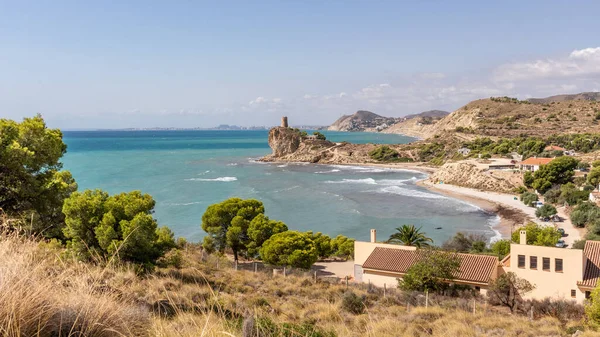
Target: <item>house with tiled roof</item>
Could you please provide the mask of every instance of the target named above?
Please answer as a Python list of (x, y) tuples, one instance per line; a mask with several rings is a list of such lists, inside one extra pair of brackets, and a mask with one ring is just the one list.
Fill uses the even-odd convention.
[(544, 148), (544, 151), (566, 151), (566, 149), (558, 146), (553, 145), (549, 145)]
[[(373, 284), (377, 286), (396, 287), (399, 278), (403, 277), (411, 266), (422, 258), (422, 253), (414, 247), (381, 243), (376, 242), (376, 231), (371, 229), (371, 242), (355, 241), (355, 281)], [(451, 283), (471, 286), (485, 293), (489, 287), (491, 282), (496, 278), (500, 269), (500, 263), (497, 257), (489, 255), (468, 254), (456, 253), (460, 262), (459, 268), (453, 279), (448, 281)]]
[(521, 170), (525, 170), (533, 172), (539, 170), (540, 166), (543, 165), (549, 164), (554, 158), (544, 158), (530, 157), (525, 160), (520, 162), (517, 164)]
[[(519, 277), (525, 279), (536, 287), (523, 298), (540, 299), (549, 298), (571, 300), (582, 304), (597, 285), (600, 278), (600, 241), (587, 241), (584, 250), (528, 245), (526, 241), (526, 232), (521, 230), (519, 243), (511, 243), (510, 252), (501, 262), (497, 257), (488, 255), (456, 253), (460, 262), (459, 270), (448, 283), (468, 285), (485, 294), (493, 281), (500, 275), (507, 272), (513, 272)], [(373, 284), (377, 286), (396, 287), (399, 279), (403, 277), (411, 267), (423, 257), (422, 251), (412, 247), (376, 242), (376, 231), (371, 229), (371, 242), (355, 241), (355, 281)]]

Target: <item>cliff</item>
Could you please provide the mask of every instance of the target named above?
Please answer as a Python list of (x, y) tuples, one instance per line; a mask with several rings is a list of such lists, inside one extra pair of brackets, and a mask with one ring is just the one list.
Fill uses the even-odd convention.
[(505, 193), (512, 193), (515, 188), (522, 185), (522, 174), (506, 171), (488, 171), (485, 165), (477, 165), (472, 163), (462, 162), (455, 163), (447, 163), (442, 166), (434, 173), (429, 177), (429, 181), (436, 183), (442, 182), (448, 184), (488, 191), (493, 191)]

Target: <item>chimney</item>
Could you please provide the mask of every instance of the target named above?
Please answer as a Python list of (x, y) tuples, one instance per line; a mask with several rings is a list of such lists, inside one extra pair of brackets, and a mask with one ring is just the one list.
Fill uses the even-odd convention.
[(370, 241), (372, 243), (376, 243), (376, 229), (371, 229), (370, 234), (371, 232)]
[(522, 245), (526, 245), (527, 243), (526, 238), (527, 240), (527, 235), (526, 230), (520, 230), (520, 239), (519, 243)]
[(288, 118), (285, 116), (283, 116), (281, 120), (281, 127), (287, 128), (288, 126)]

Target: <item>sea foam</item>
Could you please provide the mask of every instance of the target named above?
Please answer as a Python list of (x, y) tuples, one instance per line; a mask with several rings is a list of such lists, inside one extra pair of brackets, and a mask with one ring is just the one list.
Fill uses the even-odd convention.
[(429, 199), (449, 199), (446, 197), (441, 195), (430, 193), (415, 190), (404, 188), (397, 186), (390, 186), (382, 188), (377, 191), (381, 193), (386, 193), (406, 196), (418, 198)]
[(239, 180), (235, 177), (219, 177), (217, 178), (211, 178), (213, 179), (207, 178), (196, 178), (186, 179), (186, 181), (196, 181), (215, 182), (231, 182)]

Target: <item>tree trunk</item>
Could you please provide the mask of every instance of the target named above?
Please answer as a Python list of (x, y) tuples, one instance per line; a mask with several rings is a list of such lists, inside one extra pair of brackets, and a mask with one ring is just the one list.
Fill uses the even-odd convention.
[(233, 249), (234, 257), (234, 261), (237, 262), (238, 262), (238, 253), (237, 249)]

